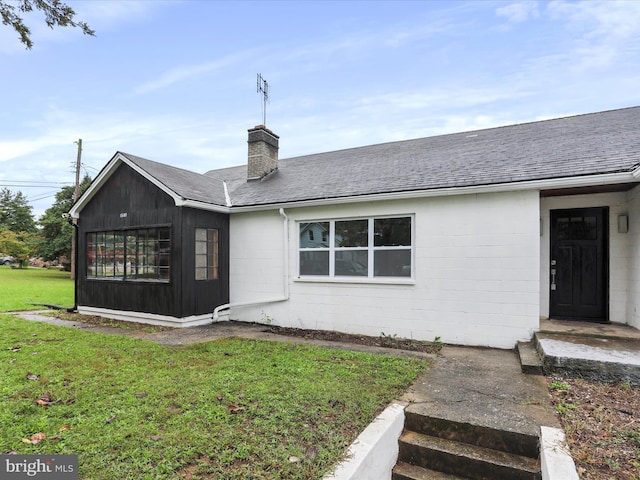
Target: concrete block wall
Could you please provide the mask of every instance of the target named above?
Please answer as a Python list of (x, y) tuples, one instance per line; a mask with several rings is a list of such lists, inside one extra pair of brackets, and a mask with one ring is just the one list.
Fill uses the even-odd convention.
[[(448, 343), (512, 348), (517, 340), (528, 339), (538, 327), (539, 309), (539, 247), (539, 198), (537, 192), (511, 192), (507, 193), (443, 197), (286, 210), (289, 217), (289, 301), (232, 309), (231, 318), (252, 321), (268, 318), (276, 324), (290, 327), (332, 330), (378, 336), (382, 333), (431, 341), (437, 336)], [(371, 280), (313, 279), (298, 278), (298, 222), (304, 221), (355, 218), (386, 215), (412, 215), (414, 224), (414, 275), (412, 279)], [(277, 262), (282, 262), (282, 219), (276, 211), (231, 215), (231, 302), (250, 301), (262, 295), (272, 296), (283, 291)]]

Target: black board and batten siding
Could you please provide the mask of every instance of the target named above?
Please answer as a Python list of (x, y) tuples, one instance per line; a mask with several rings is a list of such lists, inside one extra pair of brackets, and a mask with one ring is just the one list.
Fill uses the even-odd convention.
[[(78, 224), (78, 305), (122, 311), (151, 313), (179, 318), (212, 313), (216, 306), (229, 302), (229, 219), (227, 214), (176, 206), (171, 197), (128, 166), (122, 163), (83, 209)], [(87, 276), (87, 234), (93, 232), (154, 227), (170, 226), (171, 243), (170, 280), (166, 282), (121, 279), (91, 278)], [(218, 229), (219, 247), (219, 277), (214, 280), (195, 280), (195, 228)]]

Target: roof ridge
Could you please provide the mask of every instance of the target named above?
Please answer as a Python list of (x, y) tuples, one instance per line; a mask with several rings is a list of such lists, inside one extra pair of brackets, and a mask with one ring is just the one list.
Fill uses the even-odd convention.
[[(639, 106), (626, 107), (601, 111), (575, 114), (538, 120), (533, 120), (490, 127), (446, 133), (434, 135), (410, 138), (402, 140), (397, 140), (337, 149), (294, 156), (279, 159), (279, 161), (284, 161), (298, 159), (326, 154), (332, 154), (370, 148), (380, 147), (387, 145), (399, 144), (409, 142), (415, 142), (428, 139), (433, 139), (477, 133), (529, 125), (565, 120), (574, 118), (591, 116), (639, 108)], [(241, 164), (234, 167), (224, 167), (227, 168), (235, 168), (243, 166)], [(216, 171), (219, 169), (214, 169), (209, 172)]]

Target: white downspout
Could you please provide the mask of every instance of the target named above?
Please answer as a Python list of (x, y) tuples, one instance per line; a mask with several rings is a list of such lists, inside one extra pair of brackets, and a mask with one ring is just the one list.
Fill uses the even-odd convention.
[(284, 291), (283, 296), (270, 299), (257, 300), (251, 301), (224, 304), (215, 308), (212, 315), (213, 322), (217, 322), (219, 319), (220, 312), (228, 310), (235, 307), (249, 306), (253, 305), (286, 301), (289, 299), (289, 282), (288, 278), (289, 270), (289, 219), (284, 210), (284, 208), (280, 208), (279, 212), (283, 219), (283, 253), (284, 273), (283, 277), (284, 285)]

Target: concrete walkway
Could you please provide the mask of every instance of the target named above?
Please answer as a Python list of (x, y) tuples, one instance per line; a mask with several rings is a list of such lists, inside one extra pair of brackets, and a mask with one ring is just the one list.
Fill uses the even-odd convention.
[(268, 326), (259, 324), (231, 321), (225, 321), (197, 327), (168, 329), (156, 332), (147, 332), (140, 330), (103, 326), (80, 322), (63, 320), (43, 314), (50, 310), (30, 311), (8, 312), (26, 320), (36, 321), (61, 326), (77, 328), (82, 330), (117, 335), (124, 335), (149, 340), (163, 345), (178, 346), (230, 337), (235, 337), (296, 343), (301, 343), (338, 349), (406, 357), (435, 358), (435, 355), (419, 352), (361, 345), (331, 341), (316, 340), (276, 334), (268, 331)]
[(540, 426), (561, 427), (551, 403), (551, 399), (546, 383), (546, 378), (542, 376), (523, 374), (516, 354), (510, 350), (505, 350), (446, 346), (442, 349), (442, 354), (405, 394), (403, 400), (410, 402), (415, 409), (428, 411), (432, 415), (475, 425), (479, 425), (495, 429), (534, 435), (538, 435)]

